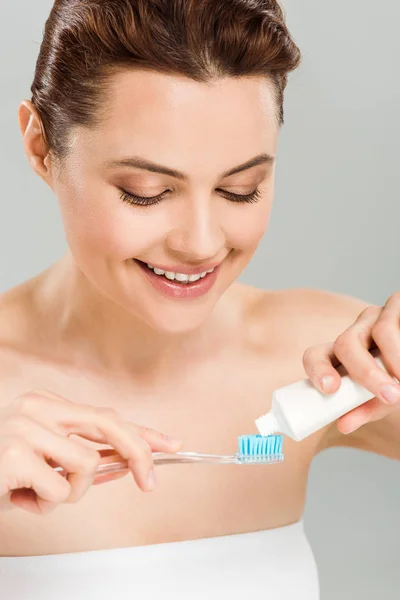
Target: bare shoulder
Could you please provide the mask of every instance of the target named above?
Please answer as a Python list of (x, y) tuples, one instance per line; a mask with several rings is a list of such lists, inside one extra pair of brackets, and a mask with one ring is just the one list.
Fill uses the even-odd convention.
[(289, 345), (296, 348), (301, 347), (305, 350), (308, 346), (333, 341), (341, 333), (352, 324), (357, 317), (369, 304), (363, 300), (347, 295), (322, 290), (303, 288), (270, 291), (253, 288), (249, 288), (248, 293), (251, 300), (249, 304), (253, 318), (256, 318), (264, 333), (272, 331), (279, 335), (280, 343), (284, 346)]
[(29, 280), (10, 289), (0, 295), (0, 351), (18, 346), (23, 342), (24, 336), (27, 332), (27, 329), (32, 327), (34, 319), (33, 317), (34, 309), (34, 285), (33, 280)]
[(323, 327), (323, 335), (331, 333), (330, 337), (338, 335), (345, 328), (351, 325), (354, 320), (369, 304), (361, 299), (346, 295), (323, 290), (309, 289), (291, 289), (284, 292), (278, 293), (278, 303), (282, 303), (286, 309), (292, 316), (292, 321), (304, 323), (303, 318), (308, 321), (307, 325), (311, 328), (311, 335), (318, 335)]
[(38, 325), (35, 319), (35, 306), (32, 280), (18, 285), (0, 295), (0, 387), (1, 391), (0, 400), (4, 395), (10, 382), (20, 377), (24, 371), (24, 364), (28, 356), (31, 357), (33, 344), (38, 331)]

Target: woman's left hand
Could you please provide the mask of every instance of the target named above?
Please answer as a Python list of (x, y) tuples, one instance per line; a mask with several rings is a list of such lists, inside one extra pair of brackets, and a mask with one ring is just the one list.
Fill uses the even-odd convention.
[[(400, 408), (400, 386), (392, 377), (400, 378), (400, 291), (390, 297), (384, 307), (370, 306), (363, 310), (354, 323), (340, 335), (335, 342), (309, 347), (303, 355), (303, 364), (308, 377), (317, 388), (327, 394), (336, 392), (340, 388), (341, 378), (336, 368), (340, 363), (344, 366), (351, 378), (376, 396), (371, 400), (341, 417), (338, 422), (338, 428), (343, 433), (351, 433), (366, 423), (381, 419)], [(382, 360), (388, 370), (388, 374), (377, 365), (369, 350), (376, 347), (380, 350)]]

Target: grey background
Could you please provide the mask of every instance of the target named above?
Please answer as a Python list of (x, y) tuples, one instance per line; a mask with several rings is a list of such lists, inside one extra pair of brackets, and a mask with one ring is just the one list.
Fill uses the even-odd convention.
[[(275, 206), (269, 231), (252, 263), (241, 280), (264, 288), (309, 287), (322, 288), (353, 295), (374, 303), (383, 303), (389, 295), (400, 288), (398, 265), (400, 257), (398, 227), (400, 208), (397, 200), (400, 85), (397, 64), (400, 51), (400, 3), (396, 0), (338, 0), (331, 2), (316, 0), (285, 0), (289, 26), (304, 55), (302, 68), (291, 77), (286, 97), (286, 124), (281, 134)], [(397, 462), (351, 450), (328, 451), (316, 459), (311, 472), (305, 525), (320, 568), (322, 600), (375, 600), (382, 597), (392, 600), (399, 598), (400, 578), (398, 573), (400, 548), (398, 539), (400, 495), (400, 466)], [(17, 123), (17, 107), (20, 100), (28, 96), (43, 25), (52, 5), (51, 0), (2, 1), (0, 5), (1, 174), (2, 190), (0, 205), (0, 292), (44, 269), (65, 251), (65, 243), (56, 200), (44, 184), (30, 169), (24, 155)]]

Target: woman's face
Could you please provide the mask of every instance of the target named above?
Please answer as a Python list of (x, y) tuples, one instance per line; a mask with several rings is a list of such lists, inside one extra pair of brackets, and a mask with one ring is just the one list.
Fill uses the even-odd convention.
[[(275, 158), (278, 133), (275, 102), (271, 86), (264, 78), (224, 78), (211, 84), (197, 83), (183, 77), (164, 75), (150, 71), (126, 71), (113, 76), (110, 89), (110, 104), (102, 124), (96, 129), (75, 127), (71, 135), (71, 148), (62, 169), (51, 184), (59, 199), (68, 243), (78, 268), (104, 295), (157, 330), (174, 333), (195, 329), (204, 321), (224, 292), (243, 270), (254, 253), (267, 227), (273, 198)], [(191, 274), (193, 279), (214, 267), (215, 271), (188, 283), (175, 281)], [(150, 270), (146, 264), (165, 271), (168, 276)]]

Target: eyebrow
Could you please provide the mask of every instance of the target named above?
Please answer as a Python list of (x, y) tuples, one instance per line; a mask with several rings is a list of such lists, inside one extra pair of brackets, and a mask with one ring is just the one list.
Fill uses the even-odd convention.
[[(111, 161), (105, 163), (105, 168), (127, 167), (136, 168), (162, 174), (184, 181), (188, 181), (188, 176), (181, 172), (152, 162), (139, 156), (135, 156)], [(249, 169), (262, 164), (273, 164), (275, 161), (275, 156), (263, 153), (252, 158), (244, 163), (233, 168), (223, 173), (219, 177), (219, 180), (229, 176)]]

